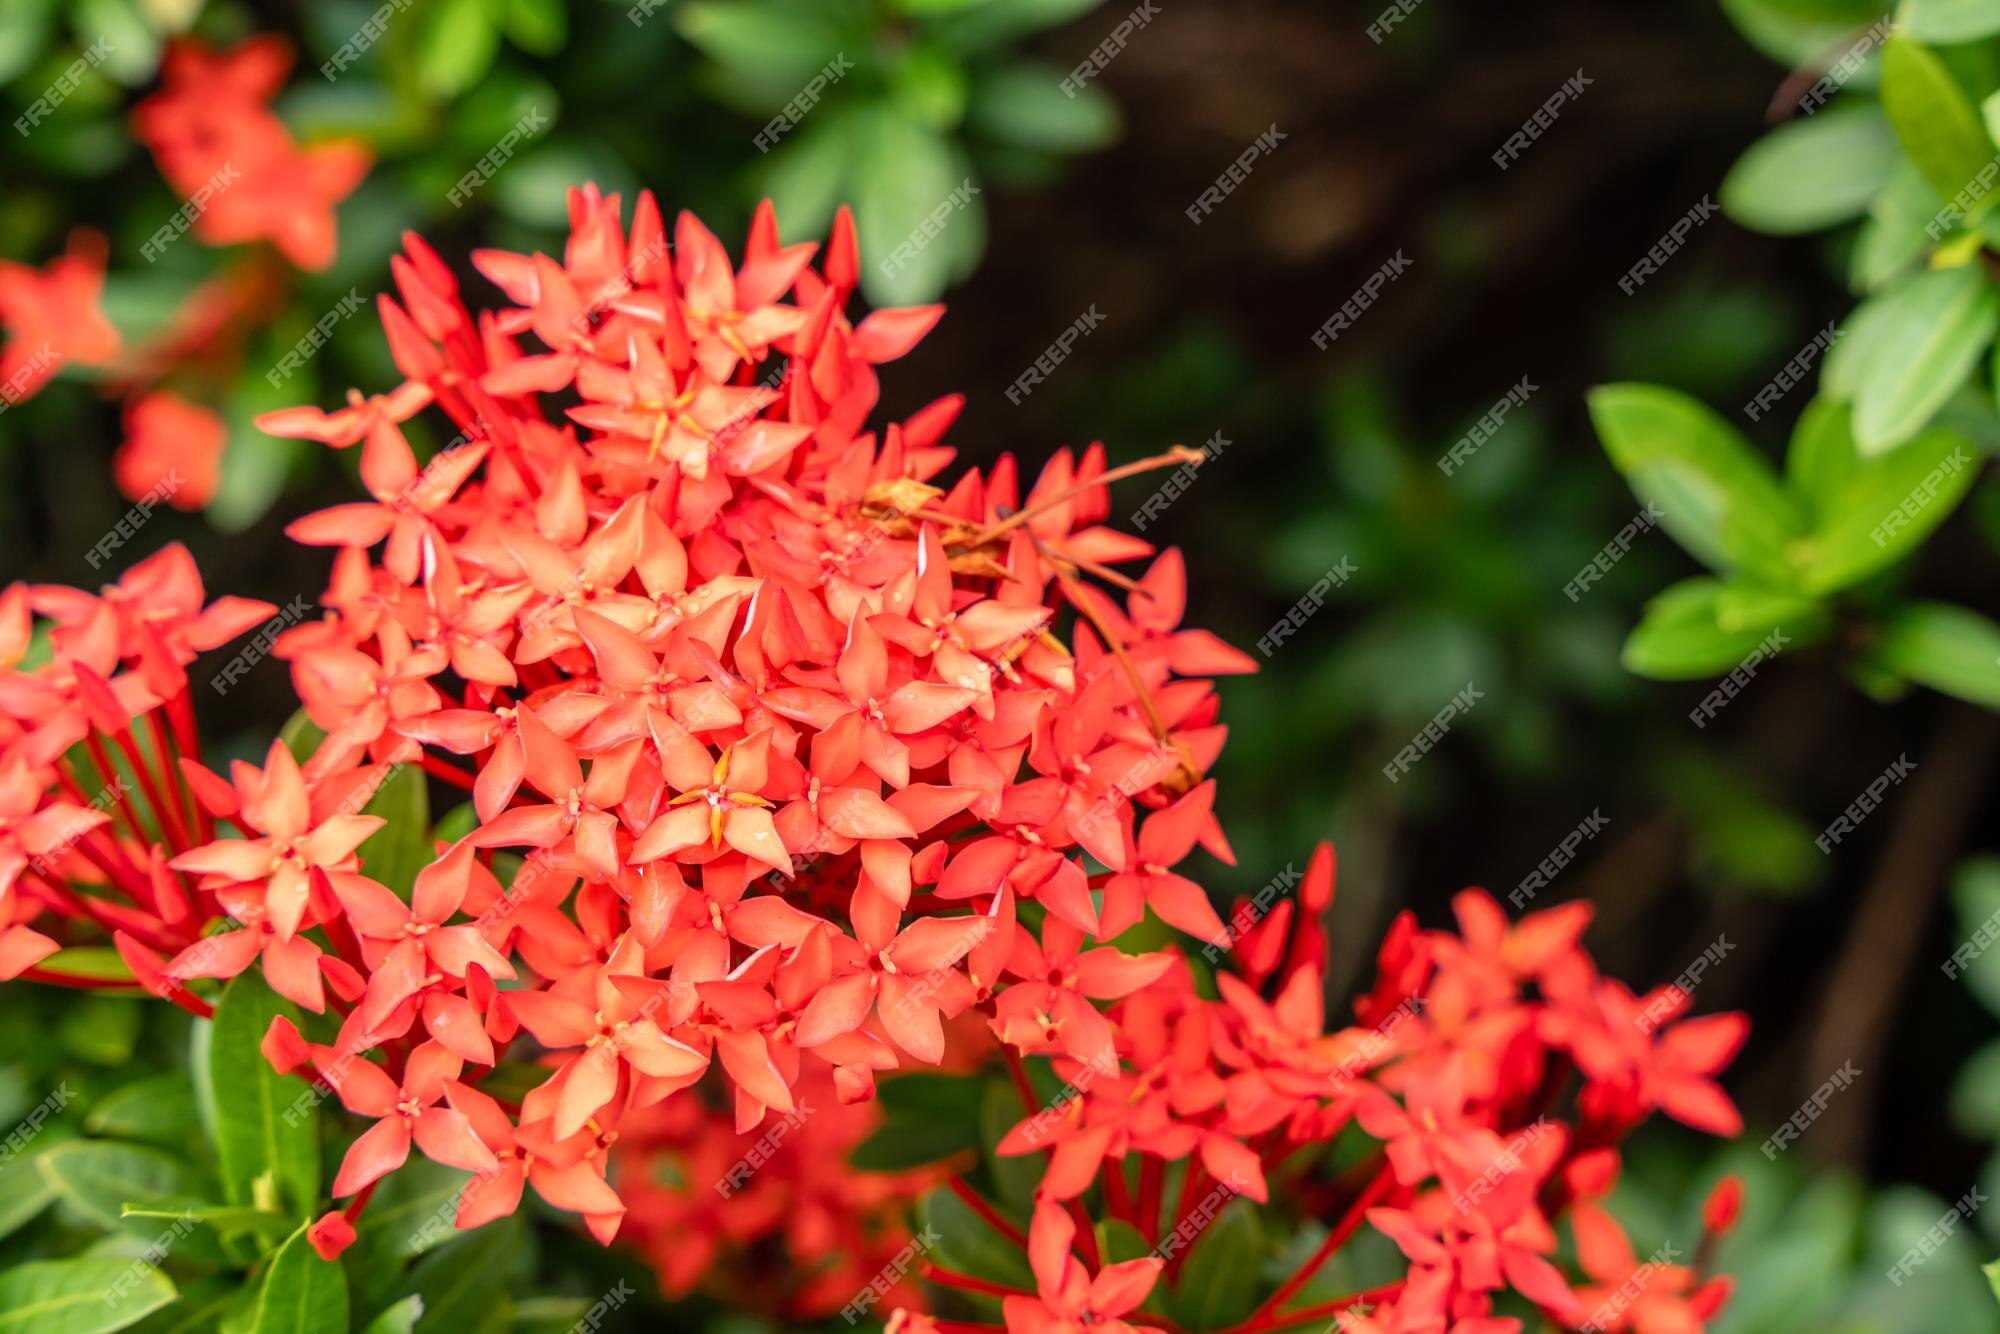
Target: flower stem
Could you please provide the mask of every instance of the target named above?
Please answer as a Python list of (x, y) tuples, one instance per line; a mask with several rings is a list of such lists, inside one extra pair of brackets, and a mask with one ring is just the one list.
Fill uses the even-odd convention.
[(1385, 1162), (1369, 1184), (1352, 1203), (1322, 1243), (1298, 1270), (1252, 1313), (1248, 1321), (1234, 1330), (1232, 1334), (1249, 1334), (1250, 1330), (1270, 1328), (1267, 1318), (1305, 1286), (1324, 1264), (1348, 1239), (1359, 1226), (1367, 1210), (1394, 1186), (1393, 1169)]

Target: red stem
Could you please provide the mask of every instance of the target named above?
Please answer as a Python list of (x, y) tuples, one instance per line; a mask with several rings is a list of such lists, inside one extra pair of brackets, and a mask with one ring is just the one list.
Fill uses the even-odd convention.
[(176, 796), (175, 808), (183, 820), (183, 827), (188, 833), (191, 845), (199, 830), (199, 808), (189, 785), (181, 779), (180, 770), (174, 761), (178, 751), (171, 738), (163, 715), (158, 707), (146, 714), (162, 780)]
[(129, 990), (136, 994), (145, 994), (144, 988), (135, 981), (86, 977), (58, 972), (38, 967), (30, 967), (19, 975), (21, 979), (74, 989), (98, 991)]
[(1035, 1296), (1026, 1290), (959, 1273), (925, 1261), (922, 1265), (922, 1273), (925, 1278), (944, 1287), (993, 1296)]
[(1392, 1298), (1401, 1292), (1408, 1280), (1398, 1281), (1284, 1314), (1274, 1315), (1232, 1327), (1222, 1334), (1259, 1334), (1291, 1325), (1312, 1324), (1334, 1317), (1359, 1305), (1375, 1305)]
[(93, 732), (85, 737), (85, 746), (99, 772), (102, 785), (116, 792), (116, 812), (123, 817), (128, 832), (135, 842), (143, 844), (151, 842), (144, 831), (134, 807), (125, 791), (118, 771), (105, 751), (97, 733)]
[(1160, 1238), (1160, 1209), (1164, 1183), (1165, 1160), (1149, 1155), (1143, 1155), (1139, 1188), (1138, 1211), (1142, 1233), (1150, 1244), (1157, 1244)]
[(1124, 1176), (1122, 1161), (1107, 1159), (1103, 1164), (1102, 1180), (1106, 1204), (1114, 1218), (1129, 1222), (1133, 1222), (1133, 1206)]
[[(1075, 1245), (1079, 1256), (1091, 1271), (1096, 1271), (1102, 1264), (1096, 1241), (1093, 1225), (1079, 1197), (1068, 1201), (1068, 1208), (1076, 1222)], [(1017, 1051), (1010, 1045), (1003, 1043), (1002, 1050), (1017, 1090), (1022, 1100), (1027, 1116), (1031, 1119), (1040, 1114), (1040, 1106)]]
[(1394, 1184), (1393, 1169), (1385, 1163), (1369, 1184), (1353, 1202), (1311, 1257), (1275, 1292), (1253, 1312), (1246, 1325), (1238, 1327), (1234, 1334), (1247, 1334), (1248, 1329), (1267, 1327), (1262, 1321), (1303, 1288), (1324, 1264), (1348, 1239), (1359, 1226), (1365, 1214)]
[(1026, 1236), (965, 1183), (960, 1177), (953, 1176), (947, 1183), (949, 1189), (980, 1217), (1025, 1251), (1027, 1246)]
[(128, 727), (120, 729), (112, 738), (138, 779), (142, 791), (152, 810), (162, 838), (168, 842), (175, 852), (184, 852), (190, 847), (179, 817), (178, 804), (171, 806), (164, 800), (151, 769), (145, 763), (143, 757), (131, 735)]
[(427, 753), (422, 756), (422, 765), (424, 772), (453, 784), (466, 791), (473, 791), (475, 782), (475, 778), (458, 767)]

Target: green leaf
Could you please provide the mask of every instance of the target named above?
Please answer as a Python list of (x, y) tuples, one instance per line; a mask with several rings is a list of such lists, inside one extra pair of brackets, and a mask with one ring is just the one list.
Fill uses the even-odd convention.
[(394, 1296), (407, 1260), (425, 1254), (467, 1235), (455, 1228), (456, 1210), (471, 1176), (465, 1171), (445, 1167), (414, 1153), (406, 1165), (383, 1179), (356, 1227), (357, 1239), (347, 1254), (352, 1271), (365, 1283), (386, 1283), (383, 1297)]
[(1173, 1306), (1181, 1323), (1192, 1329), (1220, 1329), (1242, 1320), (1255, 1306), (1263, 1256), (1262, 1230), (1251, 1202), (1237, 1197), (1221, 1210), (1193, 1242), (1173, 1295)]
[(879, 1127), (850, 1153), (850, 1162), (857, 1170), (877, 1172), (896, 1172), (918, 1167), (978, 1147), (977, 1122), (969, 1118), (956, 1122), (930, 1119), (892, 1122)]
[(156, 1267), (126, 1259), (94, 1257), (33, 1262), (0, 1273), (0, 1334), (103, 1334), (128, 1327), (176, 1299), (174, 1284)]
[(394, 1303), (379, 1314), (363, 1328), (362, 1334), (412, 1334), (424, 1310), (422, 1298), (414, 1294)]
[(316, 1090), (292, 1077), (279, 1074), (261, 1052), (261, 1044), (274, 1018), (282, 1016), (296, 1025), (303, 1022), (298, 1008), (272, 991), (258, 970), (247, 970), (227, 984), (211, 1021), (205, 1061), (198, 1065), (196, 1077), (206, 1083), (214, 1112), (216, 1148), (225, 1196), (230, 1204), (279, 1209), (295, 1218), (307, 1216), (318, 1201), (321, 1173)]
[[(1883, 110), (1907, 154), (1941, 198), (1949, 200), (1972, 185), (1995, 155), (1976, 108), (1938, 56), (1905, 33), (1898, 33), (1884, 44), (1881, 93)], [(1990, 186), (1964, 211), (1975, 219), (1992, 201)]]
[(120, 1230), (122, 1210), (127, 1202), (152, 1204), (164, 1198), (198, 1195), (192, 1170), (179, 1160), (154, 1148), (108, 1141), (74, 1140), (51, 1148), (38, 1159), (39, 1168), (59, 1196), (107, 1232)]
[(136, 982), (129, 968), (114, 948), (107, 946), (74, 946), (63, 949), (43, 960), (39, 967), (50, 971), (94, 980)]
[(146, 82), (155, 72), (160, 54), (161, 37), (134, 0), (76, 0), (73, 10), (73, 26), (82, 42), (87, 43), (102, 38), (105, 42), (102, 68), (118, 81), (134, 86)]
[(928, 1119), (970, 1122), (978, 1117), (981, 1101), (982, 1082), (959, 1075), (919, 1071), (884, 1079), (878, 1086), (877, 1099), (885, 1119), (891, 1122), (915, 1122)]
[(1945, 603), (1914, 603), (1898, 609), (1886, 623), (1870, 657), (1877, 666), (1904, 678), (1990, 709), (2000, 709), (2000, 626), (1977, 612)]
[[(1037, 1153), (1001, 1157), (996, 1151), (999, 1143), (1023, 1118), (1023, 1106), (1017, 1090), (1006, 1080), (990, 1079), (977, 1086), (984, 1090), (979, 1109), (979, 1142), (985, 1157), (988, 1175), (1001, 1202), (1024, 1215), (1032, 1212), (1035, 1194), (1046, 1165), (1044, 1154)], [(1104, 1172), (1122, 1170), (1116, 1161), (1107, 1159), (1103, 1165)]]
[(948, 1189), (938, 1188), (918, 1203), (919, 1227), (937, 1237), (932, 1253), (944, 1267), (990, 1280), (1032, 1290), (1036, 1281), (1021, 1250)]
[(1789, 577), (1787, 546), (1803, 532), (1803, 518), (1767, 463), (1730, 424), (1695, 399), (1663, 387), (1628, 383), (1600, 387), (1589, 394), (1590, 412), (1606, 451), (1640, 500), (1658, 507), (1658, 522), (1692, 554), (1718, 571), (1747, 569), (1778, 583)]
[(1801, 547), (1802, 585), (1809, 593), (1824, 594), (1838, 591), (1906, 557), (1953, 512), (1979, 475), (1978, 460), (1972, 445), (1954, 432), (1933, 429), (1887, 453), (1863, 461), (1833, 489), (1812, 535)]
[(51, 13), (54, 0), (19, 0), (19, 3), (0, 6), (0, 83), (10, 83), (39, 58), (51, 34)]
[[(1847, 350), (1859, 377), (1854, 392), (1854, 437), (1862, 456), (1883, 453), (1913, 436), (1968, 379), (2000, 325), (2000, 295), (1976, 264), (1915, 274), (1867, 301), (1849, 322), (1855, 347)], [(1831, 393), (1837, 363), (1830, 352), (1825, 373)], [(1859, 327), (1865, 311), (1868, 324), (1865, 332)]]
[[(238, 533), (248, 528), (266, 513), (285, 486), (295, 462), (304, 454), (300, 441), (269, 436), (254, 425), (256, 415), (311, 400), (315, 388), (310, 362), (306, 368), (274, 388), (265, 375), (238, 376), (224, 410), (228, 436), (217, 487), (205, 512), (211, 523), (223, 533)], [(286, 349), (266, 340), (245, 358), (252, 365), (275, 366)]]
[(361, 813), (386, 819), (387, 823), (358, 848), (363, 872), (408, 900), (418, 872), (436, 859), (431, 843), (428, 789), (420, 763), (406, 762), (394, 766)]
[(754, 173), (761, 193), (772, 200), (786, 243), (825, 236), (844, 194), (850, 161), (858, 146), (855, 118), (836, 106), (822, 107), (797, 130), (780, 143)]
[(1788, 122), (1752, 144), (1728, 171), (1719, 189), (1719, 201), (1726, 214), (1746, 227), (1769, 234), (1788, 235), (1817, 231), (1859, 217), (1889, 178), (1898, 158), (1895, 138), (1881, 112), (1871, 105), (1842, 103), (1830, 106), (1810, 118)]
[(56, 1186), (34, 1166), (38, 1157), (34, 1148), (27, 1148), (0, 1166), (0, 1237), (13, 1236), (56, 1200)]
[(1823, 527), (1830, 506), (1858, 464), (1851, 428), (1851, 407), (1827, 397), (1816, 397), (1809, 402), (1796, 423), (1785, 460), (1786, 485), (1812, 529)]
[(2000, 1259), (1982, 1264), (1981, 1270), (1987, 1279), (1991, 1290), (1996, 1299), (2000, 1301)]
[(505, 0), (504, 28), (509, 39), (523, 50), (536, 55), (552, 55), (561, 50), (567, 38), (567, 12), (563, 0)]
[[(278, 1250), (266, 1274), (255, 1311), (252, 1334), (345, 1334), (349, 1327), (348, 1288), (340, 1262), (322, 1260), (313, 1249), (307, 1236), (308, 1225), (301, 1225)], [(491, 1276), (481, 1276), (490, 1284)]]
[(127, 1205), (121, 1215), (127, 1219), (178, 1220), (190, 1217), (224, 1234), (253, 1233), (275, 1241), (284, 1237), (297, 1226), (296, 1221), (268, 1211), (247, 1206), (221, 1205), (169, 1197), (150, 1205)]
[(91, 1135), (146, 1142), (171, 1149), (185, 1147), (197, 1131), (193, 1094), (186, 1076), (178, 1071), (149, 1076), (123, 1086), (98, 1099), (85, 1117), (84, 1126)]
[(311, 720), (303, 708), (295, 711), (280, 730), (279, 737), (291, 752), (295, 761), (302, 765), (311, 758), (328, 733)]
[(1938, 218), (1943, 203), (1909, 160), (1899, 158), (1887, 182), (1870, 203), (1868, 217), (1858, 233), (1850, 265), (1850, 284), (1862, 293), (1874, 292), (1910, 268), (1934, 241), (1928, 230)]
[(1917, 41), (1940, 45), (1950, 45), (1984, 38), (2000, 32), (2000, 0), (1906, 0), (1899, 14), (1899, 26)]
[(421, 13), (416, 48), (419, 60), (419, 84), (430, 94), (439, 99), (453, 98), (474, 86), (488, 71), (498, 50), (499, 34), (492, 21), (487, 0), (433, 0)]
[(1098, 7), (1102, 0), (990, 0), (965, 8), (960, 12), (939, 17), (928, 26), (958, 50), (970, 52), (989, 50), (1009, 44), (1032, 33), (1066, 24)]
[(419, 1295), (424, 1309), (416, 1327), (422, 1334), (456, 1334), (476, 1330), (506, 1294), (505, 1285), (497, 1280), (510, 1266), (520, 1235), (520, 1219), (511, 1216), (470, 1232), (425, 1256), (413, 1269), (401, 1295)]
[(1954, 1076), (1950, 1096), (1950, 1114), (1954, 1126), (1969, 1139), (1989, 1141), (2000, 1137), (2000, 1039), (1985, 1044), (1961, 1065)]
[[(1721, 8), (1750, 44), (1787, 68), (1803, 67), (1810, 62), (1827, 60), (1829, 51), (1847, 52), (1859, 38), (1857, 34), (1881, 16), (1884, 7), (1881, 0), (1818, 0), (1803, 5), (1794, 0), (1721, 0)], [(1865, 70), (1849, 81), (1849, 86), (1872, 87), (1871, 70)]]
[(1731, 617), (1731, 628), (1725, 628), (1723, 614), (1728, 586), (1712, 578), (1696, 577), (1672, 586), (1648, 602), (1643, 618), (1625, 643), (1621, 660), (1635, 674), (1662, 680), (1700, 679), (1735, 669), (1776, 631), (1785, 637), (1780, 649), (1796, 648), (1823, 636), (1829, 624), (1825, 611), (1810, 600), (1793, 598), (1783, 609), (1795, 613), (1787, 620), (1743, 626), (1744, 606), (1738, 602)]
[(859, 123), (854, 177), (854, 206), (865, 292), (872, 303), (890, 306), (918, 304), (939, 296), (947, 283), (953, 252), (943, 233), (960, 224), (965, 196), (948, 143), (937, 133), (888, 107), (872, 108)]
[(942, 132), (949, 132), (957, 127), (965, 112), (969, 90), (966, 70), (955, 53), (937, 44), (921, 44), (911, 48), (891, 72), (890, 85), (893, 97), (908, 114)]
[(86, 995), (72, 999), (64, 1009), (56, 1030), (64, 1048), (78, 1059), (106, 1066), (122, 1065), (129, 1061), (138, 1038), (142, 1014), (137, 996), (118, 997)]
[(726, 70), (781, 100), (792, 96), (811, 77), (842, 53), (858, 62), (863, 52), (842, 50), (843, 33), (833, 23), (830, 8), (784, 0), (703, 0), (679, 5), (673, 10), (675, 27), (685, 39)]
[(1116, 105), (1095, 83), (1080, 86), (1073, 97), (1063, 89), (1064, 72), (1038, 63), (1023, 62), (995, 72), (975, 84), (968, 114), (969, 126), (1000, 142), (1059, 152), (1079, 152), (1102, 147), (1116, 140), (1120, 126)]

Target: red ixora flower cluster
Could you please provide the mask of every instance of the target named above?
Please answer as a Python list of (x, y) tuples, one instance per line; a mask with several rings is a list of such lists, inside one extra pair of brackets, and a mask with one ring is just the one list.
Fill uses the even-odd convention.
[[(202, 1014), (189, 983), (261, 967), (271, 986), (314, 1015), (315, 1041), (281, 1018), (264, 1044), (275, 1066), (326, 1081), (365, 1126), (344, 1157), (316, 1240), (337, 1251), (375, 1184), (416, 1152), (476, 1174), (457, 1217), (467, 1227), (515, 1210), (527, 1186), (608, 1242), (627, 1221), (665, 1255), (699, 1237), (703, 1253), (776, 1233), (848, 1253), (811, 1305), (909, 1288), (870, 1277), (881, 1253), (827, 1217), (906, 1196), (828, 1181), (856, 1123), (833, 1119), (752, 1188), (788, 1191), (778, 1210), (628, 1172), (623, 1144), (724, 1171), (738, 1151), (693, 1153), (719, 1105), (738, 1146), (820, 1104), (860, 1108), (884, 1071), (1004, 1062), (1027, 1112), (999, 1152), (1047, 1158), (1025, 1230), (954, 1176), (948, 1187), (1029, 1256), (1033, 1291), (924, 1264), (935, 1285), (1000, 1297), (1013, 1334), (1176, 1326), (1141, 1309), (1216, 1204), (1237, 1195), (1333, 1221), (1322, 1245), (1236, 1332), (1337, 1316), (1355, 1330), (1507, 1334), (1523, 1323), (1493, 1312), (1508, 1289), (1568, 1328), (1692, 1331), (1723, 1303), (1728, 1281), (1647, 1262), (1601, 1208), (1624, 1135), (1654, 1110), (1721, 1135), (1741, 1127), (1714, 1078), (1744, 1040), (1741, 1016), (1680, 1020), (1688, 997), (1670, 988), (1642, 997), (1599, 977), (1579, 944), (1589, 909), (1573, 904), (1511, 924), (1483, 892), (1460, 895), (1456, 934), (1396, 920), (1353, 1023), (1328, 1031), (1321, 988), (1334, 859), (1323, 846), (1294, 898), (1232, 932), (1179, 867), (1196, 846), (1231, 861), (1207, 775), (1224, 744), (1212, 678), (1252, 663), (1204, 631), (1183, 628), (1182, 559), (1103, 526), (1113, 481), (1200, 458), (1188, 449), (1109, 469), (1100, 446), (1057, 453), (1025, 494), (1012, 458), (943, 486), (956, 395), (873, 432), (878, 366), (901, 356), (940, 318), (939, 307), (846, 315), (859, 264), (844, 210), (819, 268), (759, 209), (740, 265), (689, 215), (669, 231), (649, 193), (623, 225), (618, 197), (572, 193), (563, 258), (484, 251), (471, 258), (509, 304), (473, 316), (449, 267), (412, 235), (379, 308), (401, 383), (382, 395), (270, 414), (266, 430), (353, 447), (369, 498), (296, 521), (294, 539), (336, 549), (323, 619), (288, 629), (275, 644), (323, 741), (303, 764), (282, 744), (223, 778), (200, 764), (185, 665), (272, 611), (204, 595), (185, 553), (166, 550), (97, 595), (18, 585), (0, 599), (0, 974), (68, 983), (54, 937), (108, 928), (137, 980)], [(402, 887), (377, 880), (357, 849), (382, 821), (359, 812), (388, 772), (407, 763), (469, 795), (478, 823)], [(1283, 1310), (1364, 1221), (1408, 1257), (1406, 1278), (1303, 1310)], [(1178, 947), (1128, 954), (1111, 942), (1151, 914), (1228, 961), (1216, 974)], [(435, 406), (460, 438), (421, 466), (401, 424)], [(1354, 1122), (1380, 1149), (1333, 1180), (1316, 1151)], [(513, 1103), (479, 1087), (505, 1057), (538, 1061), (545, 1078)], [(96, 810), (72, 758), (111, 774), (115, 748), (141, 781)], [(1115, 1263), (1101, 1253), (1092, 1214), (1127, 1221), (1156, 1252)], [(1043, 1109), (1024, 1064), (1044, 1057), (1073, 1095)], [(1558, 1215), (1573, 1217), (1583, 1280), (1558, 1265)], [(47, 661), (23, 671), (33, 613), (52, 622)], [(896, 1309), (891, 1329), (992, 1329)]]

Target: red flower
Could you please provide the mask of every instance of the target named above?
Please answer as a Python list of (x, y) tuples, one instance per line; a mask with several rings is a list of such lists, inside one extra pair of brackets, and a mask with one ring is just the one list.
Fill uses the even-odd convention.
[(126, 439), (113, 457), (113, 475), (121, 492), (136, 501), (156, 492), (176, 508), (193, 511), (203, 508), (214, 495), (226, 442), (226, 428), (219, 416), (170, 392), (156, 392), (139, 399), (126, 411)]
[(0, 261), (0, 325), (11, 335), (0, 353), (0, 402), (9, 405), (33, 396), (69, 360), (82, 365), (101, 365), (110, 361), (121, 345), (119, 335), (102, 313), (99, 305), (104, 281), (106, 246), (101, 234), (80, 228), (70, 235), (67, 253), (39, 271), (11, 261)]

